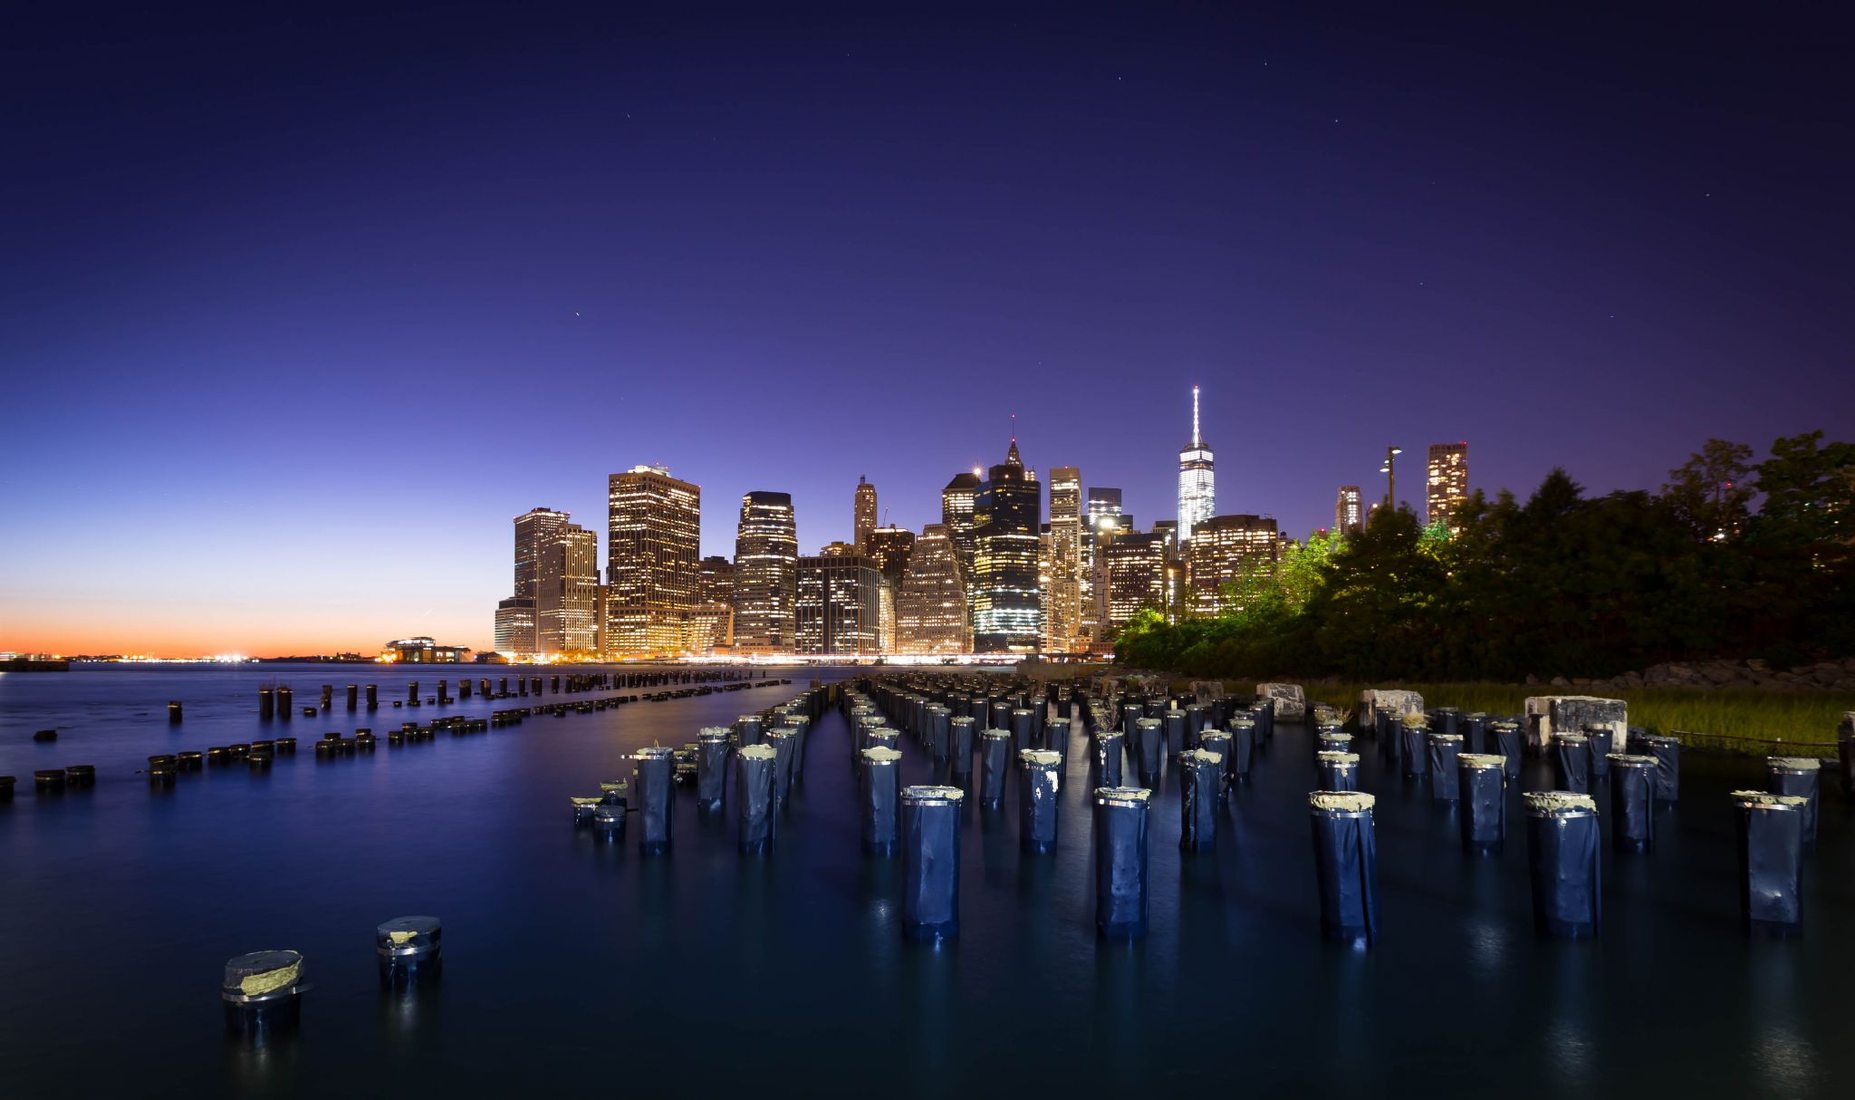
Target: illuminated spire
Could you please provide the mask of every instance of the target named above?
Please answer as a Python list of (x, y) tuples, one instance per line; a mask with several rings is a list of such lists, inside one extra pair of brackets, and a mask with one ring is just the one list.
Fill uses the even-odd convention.
[(1193, 424), (1192, 447), (1197, 448), (1201, 446), (1199, 414), (1199, 386), (1194, 386), (1192, 390), (1193, 402)]

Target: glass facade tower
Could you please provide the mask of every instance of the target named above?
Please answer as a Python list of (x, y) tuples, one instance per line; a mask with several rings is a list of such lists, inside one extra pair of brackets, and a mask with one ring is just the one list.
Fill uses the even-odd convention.
[(993, 466), (976, 494), (973, 512), (975, 592), (973, 602), (975, 652), (1035, 652), (1042, 640), (1042, 617), (1038, 577), (1042, 492), (1034, 474), (1025, 469), (1014, 438), (1003, 463)]
[(755, 491), (744, 494), (738, 523), (734, 579), (734, 643), (736, 647), (790, 653), (795, 644), (798, 557), (795, 518), (789, 493)]
[(1179, 466), (1177, 540), (1180, 547), (1189, 542), (1195, 525), (1215, 515), (1215, 490), (1213, 453), (1202, 441), (1199, 422), (1199, 388), (1193, 386), (1192, 438), (1190, 444), (1179, 452)]

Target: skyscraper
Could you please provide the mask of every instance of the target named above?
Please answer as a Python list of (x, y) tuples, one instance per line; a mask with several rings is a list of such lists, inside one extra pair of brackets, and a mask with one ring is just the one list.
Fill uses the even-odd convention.
[(1105, 540), (1098, 549), (1100, 563), (1099, 574), (1104, 591), (1105, 629), (1110, 635), (1121, 628), (1141, 609), (1152, 609), (1164, 613), (1168, 606), (1167, 578), (1168, 572), (1167, 540), (1164, 535), (1129, 532)]
[(1177, 537), (1180, 547), (1190, 541), (1195, 524), (1211, 517), (1215, 512), (1214, 462), (1212, 452), (1202, 441), (1199, 420), (1199, 388), (1193, 386), (1192, 436), (1190, 444), (1179, 452), (1179, 464)]
[(914, 655), (942, 655), (967, 653), (971, 648), (967, 601), (953, 545), (943, 524), (926, 525), (911, 554), (903, 581), (895, 599), (896, 631), (896, 652)]
[(1259, 570), (1272, 571), (1280, 550), (1278, 526), (1276, 519), (1251, 515), (1214, 516), (1200, 524), (1185, 554), (1190, 590), (1190, 607), (1198, 614), (1211, 615), (1230, 609), (1225, 587)]
[(1361, 487), (1356, 485), (1344, 485), (1339, 488), (1335, 508), (1334, 531), (1341, 534), (1355, 533), (1361, 529), (1364, 518)]
[(797, 558), (797, 597), (793, 648), (799, 653), (840, 656), (866, 656), (880, 653), (881, 592), (885, 583), (873, 559), (854, 552), (803, 557)]
[(854, 543), (859, 553), (870, 554), (869, 535), (876, 528), (878, 512), (876, 488), (860, 475), (854, 502)]
[(950, 480), (942, 492), (942, 522), (955, 554), (963, 582), (967, 588), (969, 602), (972, 597), (973, 570), (976, 545), (974, 539), (974, 507), (979, 484), (978, 471), (960, 473)]
[(1034, 474), (1025, 469), (1014, 437), (1004, 462), (990, 468), (988, 477), (974, 497), (973, 526), (975, 549), (974, 642), (975, 652), (1035, 652), (1041, 641), (1042, 629), (1038, 575), (1039, 530), (1041, 521), (1041, 491)]
[(1427, 468), (1427, 523), (1432, 524), (1443, 523), (1453, 532), (1457, 529), (1452, 516), (1468, 498), (1468, 475), (1467, 442), (1439, 443), (1429, 445)]
[(874, 559), (885, 578), (898, 586), (906, 572), (908, 561), (915, 542), (915, 534), (906, 528), (886, 526), (873, 529), (869, 534), (863, 552)]
[(789, 493), (753, 491), (743, 496), (737, 533), (734, 584), (734, 640), (736, 647), (789, 653), (794, 647), (797, 587), (797, 544), (795, 518)]
[(689, 649), (687, 615), (697, 606), (700, 521), (700, 487), (671, 477), (664, 467), (636, 466), (624, 472), (610, 475), (606, 644), (608, 656), (621, 657), (670, 655)]
[(535, 604), (535, 652), (543, 654), (567, 654), (592, 655), (599, 634), (596, 619), (598, 596), (597, 537), (594, 532), (569, 523), (556, 540), (542, 549), (538, 564), (539, 574)]
[(539, 563), (543, 550), (557, 541), (562, 532), (570, 525), (570, 514), (543, 507), (537, 507), (514, 518), (514, 597), (533, 600), (538, 595)]
[(1123, 501), (1122, 492), (1119, 488), (1107, 487), (1089, 487), (1087, 494), (1087, 513), (1091, 526), (1095, 526), (1102, 517), (1117, 519), (1123, 515)]
[(548, 547), (558, 542), (563, 532), (571, 526), (570, 514), (543, 507), (537, 507), (514, 518), (514, 591), (511, 598), (499, 602), (494, 621), (496, 651), (513, 656), (528, 656), (537, 653), (536, 614), (542, 557)]
[(1046, 649), (1056, 653), (1070, 653), (1087, 649), (1083, 626), (1082, 540), (1083, 536), (1082, 494), (1078, 468), (1060, 465), (1050, 470), (1049, 589), (1046, 599), (1048, 614)]
[(1121, 489), (1112, 487), (1092, 487), (1087, 490), (1087, 512), (1082, 534), (1081, 554), (1082, 592), (1082, 612), (1084, 629), (1092, 648), (1100, 648), (1107, 639), (1107, 586), (1101, 566), (1100, 547), (1122, 530), (1131, 530), (1131, 519), (1123, 514)]

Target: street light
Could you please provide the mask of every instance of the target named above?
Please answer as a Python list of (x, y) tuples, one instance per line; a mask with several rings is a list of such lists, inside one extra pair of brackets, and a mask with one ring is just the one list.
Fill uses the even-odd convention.
[(1388, 488), (1386, 500), (1387, 507), (1395, 510), (1395, 456), (1402, 454), (1402, 448), (1387, 445), (1386, 458), (1379, 472), (1386, 474), (1388, 481)]

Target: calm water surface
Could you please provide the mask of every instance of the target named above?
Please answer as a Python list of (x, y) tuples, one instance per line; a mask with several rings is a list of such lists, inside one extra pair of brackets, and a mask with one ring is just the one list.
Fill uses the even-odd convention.
[[(1109, 1087), (1301, 1094), (1805, 1096), (1844, 1093), (1855, 1081), (1855, 817), (1839, 794), (1825, 792), (1820, 847), (1806, 867), (1806, 934), (1796, 942), (1748, 942), (1739, 931), (1730, 789), (1761, 781), (1755, 762), (1688, 757), (1680, 809), (1659, 812), (1659, 849), (1649, 857), (1606, 857), (1603, 939), (1570, 945), (1535, 939), (1517, 794), (1504, 858), (1464, 859), (1452, 814), (1363, 757), (1362, 786), (1377, 793), (1382, 944), (1363, 956), (1321, 942), (1305, 798), (1314, 778), (1306, 731), (1286, 726), (1232, 804), (1216, 854), (1179, 853), (1179, 792), (1169, 774), (1151, 816), (1151, 936), (1136, 946), (1098, 944), (1094, 930), (1085, 751), (1072, 751), (1056, 854), (1019, 855), (1015, 790), (1002, 814), (964, 811), (961, 938), (940, 948), (904, 942), (896, 925), (896, 865), (859, 854), (845, 723), (829, 713), (809, 738), (807, 770), (770, 860), (742, 860), (726, 820), (703, 817), (680, 791), (673, 852), (651, 860), (572, 830), (566, 798), (631, 771), (624, 754), (789, 699), (811, 675), (841, 680), (850, 670), (794, 673), (796, 685), (630, 706), (319, 763), (308, 745), (325, 732), (486, 711), (509, 703), (345, 713), (341, 686), (377, 680), (383, 701), (404, 696), (403, 668), (142, 669), (122, 667), (0, 677), (0, 771), (25, 783), (0, 819), (0, 1095), (497, 1093), (567, 1086), (639, 1094), (1098, 1094)], [(254, 1052), (225, 1042), (216, 987), (226, 957), (267, 946), (304, 951), (313, 980), (297, 1038)], [(182, 776), (173, 791), (152, 792), (136, 772), (145, 755), (280, 735), (286, 723), (256, 721), (257, 686), (289, 682), (300, 707), (336, 683), (332, 713), (286, 724), (304, 748), (260, 775), (238, 765)], [(376, 922), (410, 912), (444, 919), (446, 976), (432, 995), (390, 1004), (378, 991), (371, 937)], [(34, 768), (96, 763), (95, 789), (40, 798), (29, 785)], [(905, 742), (904, 781), (926, 781), (927, 767)], [(166, 700), (186, 701), (184, 725), (166, 725)], [(32, 745), (32, 730), (61, 727), (57, 745)]]

